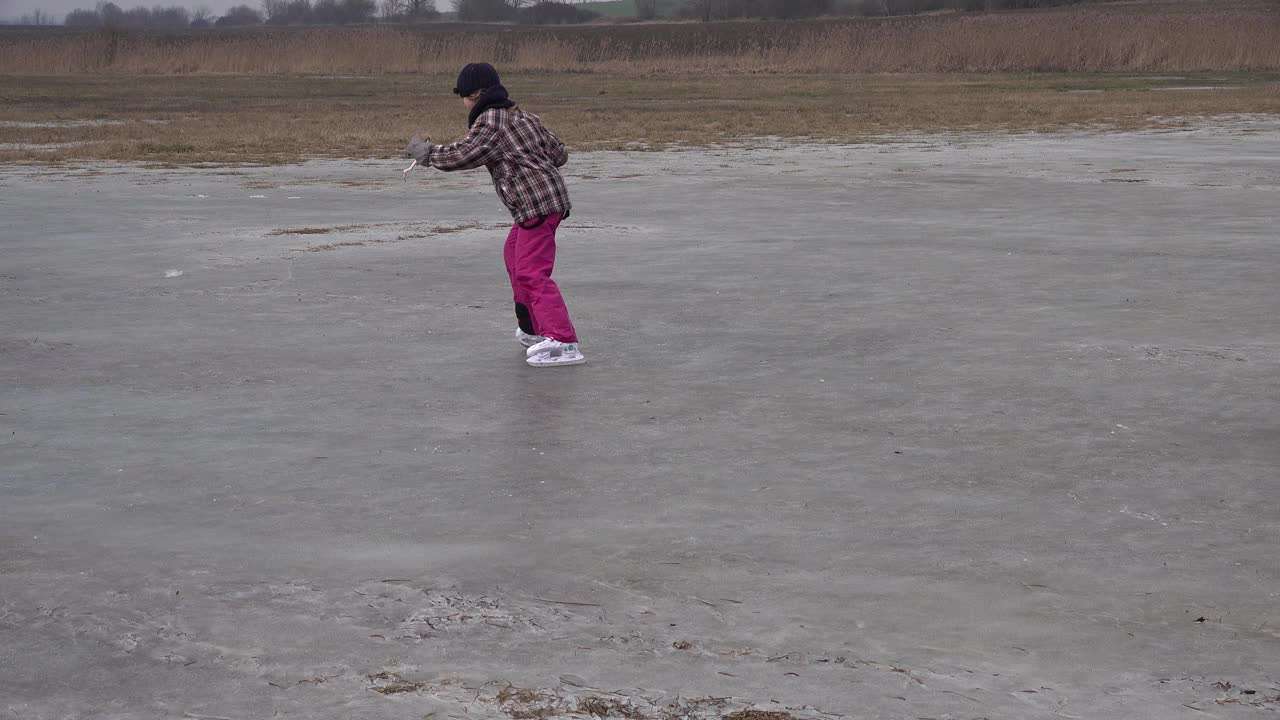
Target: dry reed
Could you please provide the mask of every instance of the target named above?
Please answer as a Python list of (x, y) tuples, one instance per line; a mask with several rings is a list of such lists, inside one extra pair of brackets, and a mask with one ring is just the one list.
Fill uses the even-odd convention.
[(516, 72), (603, 72), (628, 75), (694, 71), (728, 73), (1037, 72), (1147, 72), (1266, 71), (1280, 69), (1280, 13), (1258, 6), (1224, 8), (1207, 2), (1167, 5), (1082, 6), (1051, 12), (778, 23), (665, 24), (525, 30), (415, 30), (385, 27), (327, 28), (164, 34), (103, 32), (0, 35), (0, 74), (313, 74), (364, 75), (450, 72), (469, 60), (487, 59)]

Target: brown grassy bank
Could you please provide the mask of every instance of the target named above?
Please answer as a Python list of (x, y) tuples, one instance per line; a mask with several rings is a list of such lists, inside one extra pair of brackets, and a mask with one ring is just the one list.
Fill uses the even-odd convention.
[[(512, 74), (506, 80), (521, 105), (539, 113), (576, 150), (707, 144), (766, 136), (825, 141), (861, 141), (901, 132), (1062, 130), (1072, 128), (1127, 129), (1178, 124), (1179, 119), (1230, 113), (1280, 113), (1280, 73), (1142, 78), (1124, 75), (806, 75), (614, 76), (596, 73)], [(408, 135), (418, 130), (440, 141), (455, 139), (465, 131), (465, 116), (458, 100), (448, 94), (453, 74), (423, 77), (400, 75), (361, 78), (221, 76), (144, 77), (115, 75), (0, 77), (0, 162), (63, 161), (86, 167), (96, 160), (135, 160), (189, 164), (209, 161), (279, 163), (314, 157), (387, 157), (398, 155)]]
[(1261, 71), (1280, 69), (1280, 11), (1263, 5), (1190, 2), (1080, 6), (1054, 11), (1007, 14), (955, 14), (907, 18), (754, 23), (662, 24), (525, 30), (505, 28), (443, 32), (374, 27), (165, 34), (86, 32), (0, 34), (0, 74), (110, 73), (115, 74), (193, 74), (197, 73), (362, 75), (451, 72), (464, 63), (483, 57), (515, 72), (604, 72), (627, 75), (692, 72), (752, 73), (1013, 72), (1150, 72)]

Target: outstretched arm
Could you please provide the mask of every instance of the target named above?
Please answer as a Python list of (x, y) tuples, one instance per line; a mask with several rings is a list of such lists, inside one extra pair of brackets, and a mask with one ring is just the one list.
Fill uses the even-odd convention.
[(478, 120), (464, 139), (449, 145), (432, 146), (428, 155), (422, 162), (444, 171), (454, 171), (474, 169), (483, 166), (493, 159), (497, 152), (496, 143), (497, 130), (492, 124)]

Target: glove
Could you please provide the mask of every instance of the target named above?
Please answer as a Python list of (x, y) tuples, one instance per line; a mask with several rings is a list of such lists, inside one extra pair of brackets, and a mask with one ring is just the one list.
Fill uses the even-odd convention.
[(409, 142), (405, 150), (405, 155), (416, 160), (420, 164), (427, 165), (430, 154), (434, 146), (429, 139), (424, 139), (415, 134)]

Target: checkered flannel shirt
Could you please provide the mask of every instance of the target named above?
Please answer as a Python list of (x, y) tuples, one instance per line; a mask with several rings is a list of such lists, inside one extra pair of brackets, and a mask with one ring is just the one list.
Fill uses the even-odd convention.
[(558, 137), (544, 126), (536, 115), (522, 111), (518, 108), (491, 108), (481, 113), (465, 138), (455, 144), (434, 146), (428, 160), (429, 165), (444, 171), (468, 170), (484, 166), (489, 170), (499, 197), (518, 223), (555, 213), (567, 213), (571, 208), (568, 192), (558, 168), (568, 163), (568, 152)]

